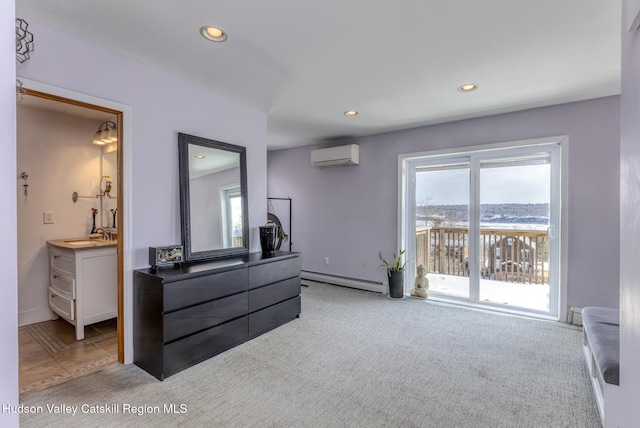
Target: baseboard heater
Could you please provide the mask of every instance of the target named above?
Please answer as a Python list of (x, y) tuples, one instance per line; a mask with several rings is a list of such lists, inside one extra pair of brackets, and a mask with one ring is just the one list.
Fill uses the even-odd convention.
[(301, 271), (301, 279), (306, 280), (353, 288), (381, 293), (386, 293), (386, 287), (383, 283), (372, 281), (338, 276), (306, 271)]
[(574, 307), (570, 307), (567, 316), (567, 323), (573, 325), (582, 326), (582, 317), (581, 308)]

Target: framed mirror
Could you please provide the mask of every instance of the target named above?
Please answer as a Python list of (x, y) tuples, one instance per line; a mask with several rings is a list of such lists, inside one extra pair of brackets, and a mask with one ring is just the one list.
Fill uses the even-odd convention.
[(246, 153), (245, 147), (230, 144), (185, 134), (179, 133), (178, 143), (182, 238), (185, 261), (205, 260), (247, 254), (249, 246)]

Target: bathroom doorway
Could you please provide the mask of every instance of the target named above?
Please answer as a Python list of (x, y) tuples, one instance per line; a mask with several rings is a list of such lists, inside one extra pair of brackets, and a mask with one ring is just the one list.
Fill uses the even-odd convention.
[[(55, 198), (78, 210), (88, 203), (100, 211), (93, 218), (89, 210), (80, 222), (85, 237), (99, 227), (115, 236), (116, 260), (117, 303), (116, 318), (85, 325), (85, 340), (76, 342), (69, 334), (75, 327), (61, 318), (55, 321), (46, 319), (47, 303), (41, 303), (49, 285), (48, 249), (41, 238), (35, 242), (28, 236), (22, 236), (18, 227), (18, 246), (40, 246), (21, 260), (19, 247), (18, 271), (23, 273), (23, 281), (18, 278), (20, 326), (20, 393), (24, 394), (68, 380), (116, 361), (124, 363), (124, 323), (123, 312), (124, 266), (124, 239), (117, 239), (123, 235), (124, 215), (122, 192), (123, 187), (123, 112), (109, 108), (30, 89), (26, 86), (23, 100), (18, 103), (18, 123), (23, 109), (37, 110), (37, 121), (27, 115), (18, 128), (18, 223), (22, 222), (21, 208), (32, 217), (40, 215), (39, 225), (52, 226), (69, 221), (69, 215), (59, 208), (52, 210), (38, 205), (37, 198), (43, 192), (55, 194)], [(87, 147), (50, 157), (34, 152), (33, 148), (42, 143), (43, 152), (62, 137), (53, 132), (64, 123), (73, 123), (74, 116), (87, 135), (86, 140)], [(90, 169), (100, 164), (95, 178), (77, 180), (78, 192), (63, 190), (59, 178), (73, 173), (68, 166), (72, 162), (81, 169)], [(112, 143), (109, 149), (102, 148), (97, 161), (93, 152), (98, 146), (92, 146), (95, 132), (106, 122), (112, 123), (117, 141)], [(20, 157), (21, 131), (38, 127), (47, 129), (40, 131), (38, 141), (31, 141), (30, 155)], [(81, 356), (85, 345), (90, 345), (95, 355)], [(20, 300), (26, 301), (28, 306), (31, 299), (38, 302), (33, 309), (22, 306)], [(23, 368), (28, 369), (29, 376), (23, 376)], [(85, 171), (83, 176), (88, 177), (91, 173)], [(68, 238), (61, 235), (51, 238)], [(63, 372), (54, 374), (61, 367)], [(91, 227), (92, 219), (96, 227)]]

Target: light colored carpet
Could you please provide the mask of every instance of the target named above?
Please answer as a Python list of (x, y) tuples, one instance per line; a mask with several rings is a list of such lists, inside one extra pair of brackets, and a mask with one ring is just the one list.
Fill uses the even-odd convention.
[[(24, 398), (21, 404), (42, 407), (44, 413), (23, 415), (20, 422), (24, 427), (216, 427), (599, 427), (600, 423), (582, 355), (580, 330), (568, 325), (445, 306), (414, 299), (394, 301), (378, 294), (321, 284), (314, 284), (302, 290), (303, 302), (301, 318), (160, 382), (135, 366), (116, 365)], [(104, 406), (103, 410), (117, 410), (116, 414), (83, 414), (81, 406), (75, 416), (50, 414), (47, 405)], [(140, 415), (128, 412), (126, 406), (150, 406), (148, 414)], [(167, 413), (164, 407), (171, 404), (184, 405), (185, 413)]]

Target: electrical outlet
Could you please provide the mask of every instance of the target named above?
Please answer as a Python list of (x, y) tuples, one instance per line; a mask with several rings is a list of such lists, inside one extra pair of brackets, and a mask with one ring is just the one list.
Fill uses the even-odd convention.
[(43, 220), (44, 224), (53, 224), (54, 222), (54, 213), (50, 211), (44, 211), (43, 214)]
[(325, 265), (329, 265), (329, 257), (325, 257), (324, 260)]

